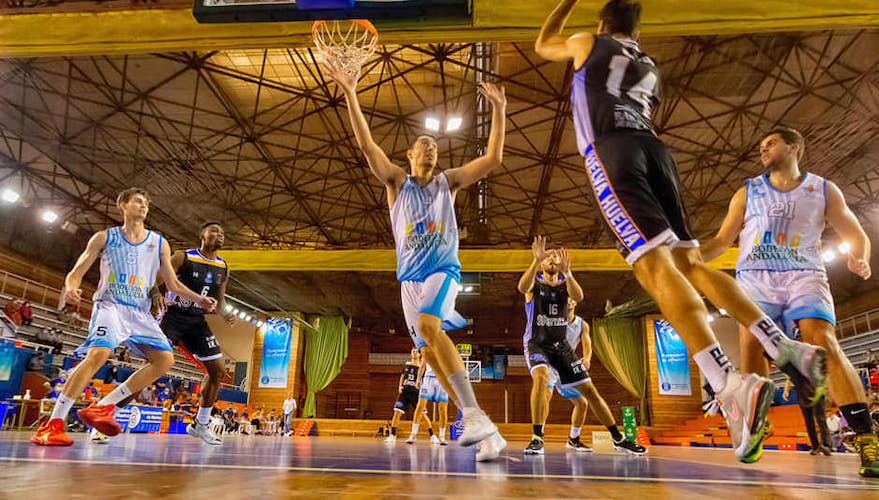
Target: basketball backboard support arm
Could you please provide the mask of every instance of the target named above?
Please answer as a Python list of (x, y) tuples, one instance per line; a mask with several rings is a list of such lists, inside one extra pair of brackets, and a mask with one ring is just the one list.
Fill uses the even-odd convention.
[(199, 23), (240, 23), (305, 21), (347, 19), (368, 19), (375, 22), (386, 20), (395, 20), (419, 21), (425, 24), (440, 23), (455, 23), (468, 24), (472, 22), (471, 0), (384, 0), (354, 1), (352, 8), (337, 8), (341, 5), (351, 4), (350, 0), (301, 0), (297, 3), (293, 0), (194, 0), (193, 15)]

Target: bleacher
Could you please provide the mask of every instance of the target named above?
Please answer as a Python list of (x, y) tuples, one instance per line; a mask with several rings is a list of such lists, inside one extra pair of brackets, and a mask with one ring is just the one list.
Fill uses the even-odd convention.
[[(37, 339), (37, 334), (45, 328), (60, 329), (63, 346), (61, 355), (56, 356), (52, 363), (59, 367), (65, 356), (73, 356), (73, 351), (84, 342), (87, 336), (87, 326), (92, 306), (90, 301), (83, 299), (81, 310), (82, 319), (69, 322), (60, 320), (55, 306), (59, 300), (61, 290), (6, 271), (0, 271), (0, 301), (3, 305), (12, 300), (28, 300), (31, 304), (33, 315), (33, 322), (31, 326), (20, 325), (16, 327), (16, 338), (43, 347), (49, 347)], [(172, 377), (200, 381), (204, 375), (190, 360), (175, 350), (175, 365), (169, 373)], [(143, 360), (134, 359), (132, 363), (113, 362), (117, 364), (129, 366), (136, 369), (143, 365)]]

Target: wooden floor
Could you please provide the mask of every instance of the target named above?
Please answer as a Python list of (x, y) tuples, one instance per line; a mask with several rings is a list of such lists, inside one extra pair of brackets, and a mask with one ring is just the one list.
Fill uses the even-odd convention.
[(30, 445), (27, 433), (0, 432), (0, 498), (31, 500), (46, 498), (84, 499), (125, 498), (231, 499), (236, 498), (433, 498), (539, 499), (548, 498), (619, 498), (629, 500), (648, 498), (706, 498), (728, 500), (744, 498), (879, 498), (879, 480), (862, 480), (857, 474), (858, 458), (851, 453), (817, 458), (801, 452), (766, 452), (760, 463), (749, 465), (736, 463), (731, 450), (653, 446), (645, 458), (616, 454), (574, 454), (559, 444), (549, 444), (545, 456), (527, 457), (521, 452), (525, 443), (511, 443), (498, 462), (476, 464), (473, 449), (433, 446), (423, 441), (411, 446), (400, 440), (390, 447), (378, 439), (330, 437), (273, 438), (257, 436), (227, 436), (223, 447), (211, 447), (185, 435), (120, 435), (103, 445), (88, 442), (85, 434), (74, 434), (76, 444), (66, 448), (47, 448)]

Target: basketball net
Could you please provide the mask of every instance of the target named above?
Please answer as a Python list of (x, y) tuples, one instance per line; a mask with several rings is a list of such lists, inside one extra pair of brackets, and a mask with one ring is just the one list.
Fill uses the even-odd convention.
[(319, 20), (314, 23), (312, 33), (317, 49), (329, 61), (333, 61), (343, 68), (349, 76), (354, 76), (359, 72), (362, 65), (375, 51), (378, 35), (376, 28), (368, 20)]

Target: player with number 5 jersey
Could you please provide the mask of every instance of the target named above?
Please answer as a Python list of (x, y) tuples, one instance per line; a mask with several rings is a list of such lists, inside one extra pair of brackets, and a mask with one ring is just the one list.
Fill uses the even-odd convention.
[(149, 210), (149, 196), (143, 189), (130, 188), (117, 195), (117, 206), (123, 214), (124, 225), (95, 233), (65, 280), (64, 301), (74, 305), (80, 303), (82, 292), (80, 288), (82, 277), (100, 256), (100, 283), (93, 297), (94, 304), (86, 342), (75, 351), (80, 354), (85, 353), (85, 358), (70, 375), (49, 419), (41, 425), (30, 441), (38, 445), (70, 446), (74, 441), (64, 433), (65, 420), (73, 404), (97, 371), (104, 365), (115, 348), (124, 343), (136, 355), (146, 358), (149, 362), (96, 404), (78, 411), (78, 417), (85, 424), (108, 436), (116, 435), (122, 430), (113, 417), (116, 408), (167, 372), (173, 365), (174, 359), (169, 342), (150, 313), (150, 290), (159, 274), (171, 291), (196, 304), (206, 311), (214, 311), (216, 299), (199, 295), (189, 290), (177, 279), (172, 270), (170, 245), (158, 234), (145, 228), (144, 221)]

